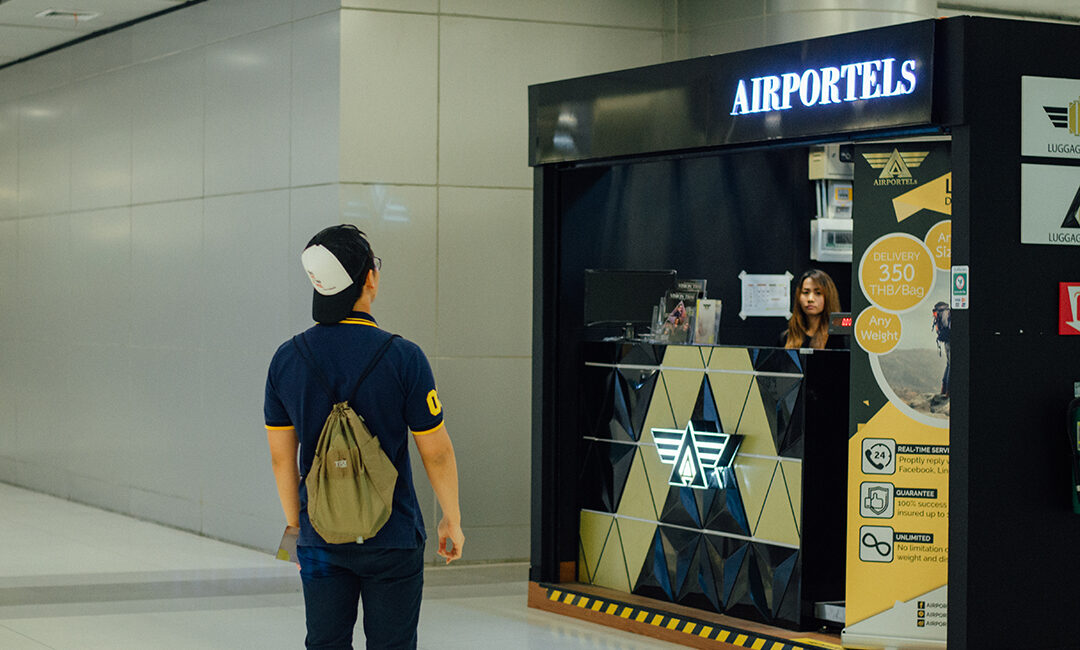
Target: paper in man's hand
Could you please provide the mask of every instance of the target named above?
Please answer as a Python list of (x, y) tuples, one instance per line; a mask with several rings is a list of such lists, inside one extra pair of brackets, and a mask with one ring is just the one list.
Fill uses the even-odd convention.
[(299, 529), (298, 527), (287, 526), (281, 539), (276, 555), (277, 559), (293, 562), (298, 564), (298, 561), (296, 552)]

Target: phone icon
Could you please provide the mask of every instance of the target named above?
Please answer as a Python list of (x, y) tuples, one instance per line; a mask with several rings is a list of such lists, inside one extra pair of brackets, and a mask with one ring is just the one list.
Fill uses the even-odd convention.
[(862, 472), (866, 474), (895, 474), (895, 458), (896, 442), (892, 439), (881, 439), (867, 438), (862, 441)]
[(873, 452), (868, 448), (865, 452), (865, 456), (868, 462), (875, 468), (882, 471), (885, 467), (884, 463), (879, 463), (874, 460)]

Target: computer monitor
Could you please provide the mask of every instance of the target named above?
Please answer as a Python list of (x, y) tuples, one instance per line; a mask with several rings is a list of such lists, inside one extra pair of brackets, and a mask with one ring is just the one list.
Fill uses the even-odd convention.
[(619, 269), (585, 269), (585, 280), (584, 319), (586, 327), (594, 327), (606, 325), (625, 326), (652, 325), (654, 310), (667, 291), (675, 286), (677, 272), (673, 269), (659, 270)]

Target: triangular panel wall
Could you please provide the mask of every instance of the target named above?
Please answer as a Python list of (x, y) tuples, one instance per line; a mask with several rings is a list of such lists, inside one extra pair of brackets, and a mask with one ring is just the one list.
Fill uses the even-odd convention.
[(653, 523), (638, 521), (630, 519), (617, 518), (616, 521), (623, 547), (623, 553), (631, 584), (627, 591), (631, 590), (638, 577), (642, 572), (644, 564), (649, 557), (652, 546), (652, 542), (656, 535), (657, 525)]
[(724, 427), (723, 431), (730, 433), (736, 432), (738, 428), (752, 383), (753, 375), (724, 372), (710, 372), (708, 376), (710, 385), (712, 389), (716, 408)]
[(788, 497), (788, 492), (783, 477), (782, 472), (778, 469), (773, 477), (771, 487), (764, 503), (754, 536), (758, 540), (790, 545), (798, 547), (800, 543), (799, 528), (795, 517), (796, 513)]
[(691, 420), (704, 375), (704, 371), (665, 370), (662, 374), (666, 385), (677, 429), (682, 428)]
[(631, 587), (618, 523), (616, 520), (610, 531), (592, 577), (592, 584), (625, 592), (629, 592)]
[(579, 541), (579, 563), (578, 570), (579, 580), (586, 583), (590, 583), (601, 558), (602, 553), (614, 521), (614, 517), (586, 512), (582, 512), (580, 518)]
[(740, 450), (741, 454), (754, 454), (768, 456), (777, 456), (777, 450), (773, 430), (755, 378), (747, 396), (746, 403), (738, 427), (735, 432), (744, 436)]
[[(792, 350), (626, 344), (597, 362), (619, 366), (591, 366), (582, 381), (593, 385), (583, 390), (582, 425), (584, 438), (580, 489), (579, 581), (674, 602), (682, 605), (791, 626), (801, 625), (805, 604), (801, 600), (801, 531), (803, 408), (802, 356)], [(740, 444), (733, 460), (721, 451), (727, 438), (721, 434), (735, 434)]]
[(656, 452), (648, 448), (638, 447), (636, 451), (616, 512), (620, 515), (639, 519), (652, 520), (658, 520), (657, 511), (652, 500), (652, 492), (646, 472), (644, 454)]
[(737, 479), (740, 496), (753, 534), (757, 527), (765, 501), (778, 466), (777, 460), (758, 458), (743, 458), (734, 470)]

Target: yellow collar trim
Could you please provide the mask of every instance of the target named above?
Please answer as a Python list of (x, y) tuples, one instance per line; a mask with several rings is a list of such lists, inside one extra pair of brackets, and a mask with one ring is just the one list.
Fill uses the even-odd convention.
[(343, 324), (348, 324), (365, 325), (373, 327), (378, 327), (376, 323), (372, 321), (367, 319), (357, 318), (347, 318), (340, 322)]

